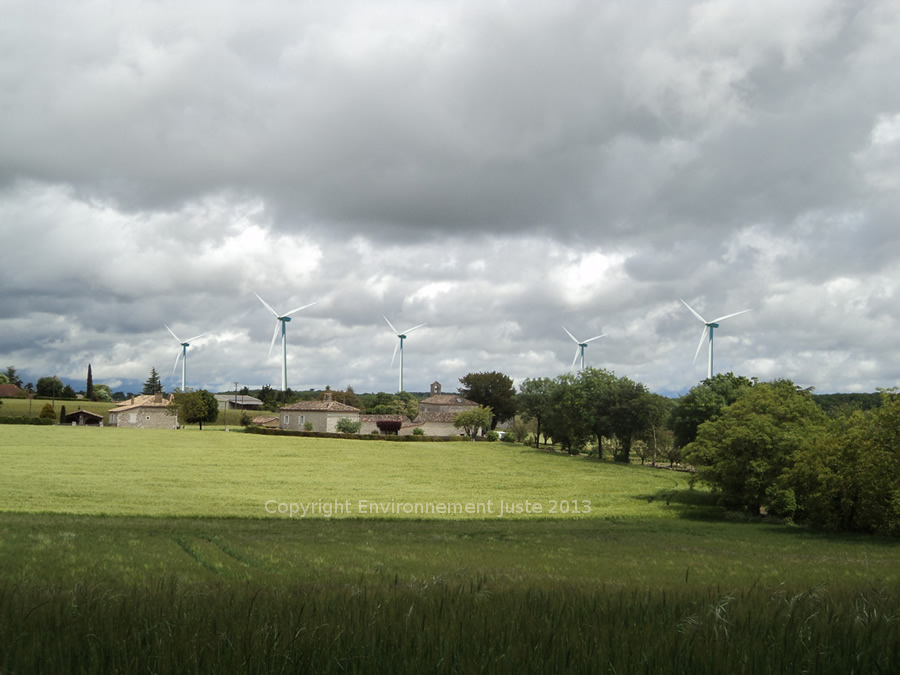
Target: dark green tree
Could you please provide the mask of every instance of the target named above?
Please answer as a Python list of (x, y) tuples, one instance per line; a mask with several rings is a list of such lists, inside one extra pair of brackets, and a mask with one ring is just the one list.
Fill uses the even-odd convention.
[(18, 376), (16, 368), (12, 366), (8, 366), (5, 372), (5, 374), (10, 384), (13, 384), (23, 389), (23, 383), (20, 377)]
[(50, 402), (46, 402), (42, 408), (39, 414), (39, 418), (44, 419), (56, 420), (56, 414), (54, 409)]
[(65, 405), (61, 405), (61, 407), (59, 417), (59, 422), (60, 424), (64, 424), (66, 415), (67, 414)]
[(63, 383), (55, 376), (46, 376), (38, 379), (36, 387), (36, 395), (42, 397), (61, 397), (63, 390)]
[(460, 379), (461, 386), (459, 390), (460, 395), (483, 406), (491, 408), (493, 416), (491, 429), (495, 428), (498, 423), (511, 419), (516, 413), (516, 394), (513, 379), (502, 373), (493, 371), (484, 373), (470, 373)]
[(162, 392), (163, 390), (160, 378), (154, 366), (150, 375), (143, 385), (142, 394), (147, 395), (151, 395)]
[(577, 455), (589, 441), (593, 433), (590, 410), (584, 398), (584, 390), (573, 375), (565, 374), (554, 379), (550, 391), (550, 408), (544, 424), (546, 430), (545, 434), (551, 438), (554, 444), (558, 444), (570, 454)]
[(552, 404), (550, 393), (554, 382), (548, 378), (530, 378), (523, 381), (520, 387), (520, 391), (517, 397), (517, 409), (525, 421), (535, 420), (536, 424), (535, 446), (539, 446), (543, 423), (550, 413)]
[(811, 438), (795, 453), (792, 464), (778, 480), (780, 492), (785, 497), (778, 506), (781, 513), (801, 522), (829, 530), (851, 530), (900, 536), (900, 396), (891, 392), (883, 392), (881, 406), (869, 412), (858, 410), (848, 417), (832, 422), (828, 435)]
[(826, 431), (827, 416), (812, 399), (810, 392), (798, 388), (790, 381), (778, 380), (773, 382), (756, 384), (715, 418), (700, 426), (696, 440), (684, 448), (684, 460), (696, 468), (696, 477), (717, 491), (725, 505), (759, 513), (761, 508), (777, 513), (791, 511), (789, 491), (778, 484), (779, 477), (792, 465), (795, 453), (806, 444), (813, 442)]
[(85, 397), (87, 400), (94, 401), (96, 400), (94, 396), (94, 389), (91, 364), (89, 363), (87, 374), (86, 386), (85, 393)]
[(186, 392), (177, 392), (170, 406), (170, 414), (176, 414), (181, 425), (192, 424), (199, 424), (200, 431), (204, 422), (213, 423), (217, 420), (219, 413), (218, 402), (213, 394), (206, 390), (199, 390)]
[(717, 374), (694, 387), (686, 394), (677, 400), (671, 412), (670, 427), (674, 434), (676, 444), (681, 448), (696, 439), (698, 427), (706, 421), (716, 418), (723, 409), (745, 394), (753, 385), (753, 381), (745, 377), (730, 372), (723, 374)]
[(576, 386), (580, 387), (591, 429), (597, 441), (599, 458), (603, 459), (603, 437), (610, 438), (615, 435), (614, 415), (616, 402), (616, 394), (619, 384), (615, 374), (604, 369), (586, 368), (579, 372), (576, 379)]

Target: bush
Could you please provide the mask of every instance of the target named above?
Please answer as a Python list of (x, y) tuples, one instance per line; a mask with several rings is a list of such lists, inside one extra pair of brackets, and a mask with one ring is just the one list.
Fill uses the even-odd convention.
[(313, 423), (310, 421), (308, 421), (304, 423), (304, 430), (309, 432), (313, 431)]
[(386, 420), (378, 420), (376, 425), (382, 434), (394, 435), (398, 434), (402, 426), (402, 421)]
[(342, 418), (337, 422), (336, 429), (339, 433), (354, 434), (359, 434), (361, 427), (361, 422), (352, 420), (348, 418)]
[(50, 403), (45, 403), (39, 414), (39, 418), (43, 419), (56, 420), (56, 413), (53, 407)]
[(500, 436), (498, 432), (494, 430), (489, 430), (485, 436), (486, 440), (489, 442), (495, 442), (499, 440)]
[(0, 417), (0, 424), (10, 424), (33, 425), (50, 425), (54, 424), (54, 419), (52, 419), (24, 416), (11, 416), (7, 417)]
[(247, 427), (252, 423), (252, 419), (250, 415), (246, 411), (242, 411), (239, 422), (241, 426)]
[(425, 435), (425, 431), (421, 427), (417, 427), (412, 431), (412, 435), (417, 436), (423, 436)]
[(509, 433), (504, 433), (500, 438), (501, 442), (511, 443), (515, 443), (516, 439), (513, 435)]

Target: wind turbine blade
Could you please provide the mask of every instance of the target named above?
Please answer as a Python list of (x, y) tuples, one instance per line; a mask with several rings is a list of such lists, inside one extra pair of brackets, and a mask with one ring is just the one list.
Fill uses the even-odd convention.
[(209, 333), (204, 333), (190, 338), (185, 341), (189, 343), (201, 338), (209, 335)]
[(576, 344), (580, 344), (580, 343), (575, 336), (570, 333), (565, 327), (566, 326), (562, 326), (564, 330), (569, 336)]
[(584, 341), (585, 345), (586, 344), (600, 338), (608, 336), (606, 335), (608, 334), (604, 334), (596, 336)]
[(393, 365), (394, 361), (396, 357), (397, 351), (399, 347), (399, 341), (395, 346), (392, 356), (391, 363), (391, 368)]
[(718, 318), (712, 321), (712, 323), (717, 323), (726, 319), (742, 314), (753, 310), (751, 309), (747, 309)]
[(278, 330), (281, 323), (280, 321), (276, 321), (275, 329), (269, 351), (267, 356), (270, 356), (276, 340), (278, 335)]
[(682, 299), (681, 300), (681, 301), (691, 312), (695, 317), (705, 324), (707, 323), (703, 317), (698, 313), (689, 305)]
[(284, 316), (289, 316), (294, 313), (302, 310), (312, 306), (319, 303), (318, 302), (317, 300), (316, 302), (314, 302), (292, 310), (286, 313)]
[(384, 316), (383, 317), (394, 334), (399, 336), (400, 332), (395, 329), (395, 328), (387, 318), (388, 317)]
[(699, 354), (707, 335), (708, 330), (709, 332), (709, 327), (705, 325), (703, 330), (701, 332), (700, 340), (692, 363), (696, 363), (696, 360)]
[(428, 324), (424, 323), (423, 323), (407, 330), (403, 333), (406, 334), (410, 333), (413, 331), (426, 325)]
[(277, 312), (267, 303), (257, 294), (254, 291), (254, 294), (260, 301), (276, 318), (279, 316)]
[(175, 339), (181, 344), (182, 342), (169, 327), (165, 324), (164, 324), (166, 328)]
[(575, 365), (578, 359), (580, 350), (580, 344), (576, 349), (575, 355), (573, 359), (572, 365), (570, 367), (570, 371), (574, 371)]
[(173, 375), (175, 374), (179, 360), (182, 354), (183, 353), (180, 349), (177, 353), (175, 363), (173, 367)]

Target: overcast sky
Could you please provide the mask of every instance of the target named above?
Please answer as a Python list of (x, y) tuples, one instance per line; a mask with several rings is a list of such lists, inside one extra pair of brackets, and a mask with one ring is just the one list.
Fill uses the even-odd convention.
[(782, 377), (825, 394), (900, 386), (900, 85), (900, 4), (896, 0), (618, 1), (177, 2), (0, 0), (0, 366), (14, 365), (28, 382), (51, 373), (83, 382), (90, 362), (95, 380), (119, 388), (159, 370), (169, 390), (181, 383), (172, 370), (179, 347), (163, 324), (184, 339), (210, 331), (188, 349), (187, 385), (218, 390), (281, 383), (279, 347), (268, 353), (276, 321), (253, 292), (281, 313), (318, 300), (288, 323), (288, 385), (295, 389), (353, 386), (356, 391), (397, 391), (398, 371), (390, 362), (396, 339), (381, 316), (402, 330), (427, 321), (405, 342), (405, 390), (423, 391), (436, 379), (451, 391), (468, 372), (499, 370), (516, 379), (557, 376), (569, 369), (577, 348), (561, 326), (582, 340), (606, 332), (586, 349), (586, 363), (638, 380), (660, 394), (682, 393), (706, 376), (706, 349), (693, 361), (703, 326), (678, 300), (683, 298), (708, 320), (752, 307), (715, 330), (715, 368), (767, 380)]

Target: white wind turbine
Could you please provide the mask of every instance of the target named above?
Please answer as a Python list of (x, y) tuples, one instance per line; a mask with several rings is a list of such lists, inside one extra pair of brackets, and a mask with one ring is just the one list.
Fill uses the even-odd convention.
[(690, 310), (692, 314), (704, 324), (703, 328), (693, 362), (695, 363), (703, 344), (705, 338), (708, 340), (708, 371), (707, 380), (713, 377), (713, 335), (714, 329), (720, 327), (718, 322), (753, 310), (750, 309), (744, 310), (717, 318), (712, 321), (707, 321), (697, 312), (682, 299), (681, 302)]
[(581, 360), (581, 370), (584, 370), (585, 364), (584, 352), (587, 344), (595, 340), (606, 336), (606, 334), (596, 336), (582, 342), (580, 341), (570, 332), (563, 325), (563, 329), (576, 344), (577, 346), (574, 359), (570, 370), (573, 370), (580, 354)]
[(392, 367), (396, 357), (398, 348), (400, 352), (399, 377), (399, 392), (403, 392), (403, 344), (409, 333), (426, 325), (425, 323), (421, 324), (402, 332), (398, 331), (385, 316), (383, 317), (391, 329), (399, 339), (399, 343), (396, 345), (392, 356), (391, 365)]
[(257, 294), (253, 293), (267, 309), (276, 317), (277, 321), (269, 351), (269, 357), (276, 341), (280, 325), (281, 330), (283, 363), (282, 364), (282, 392), (286, 392), (287, 388), (287, 365), (286, 342), (286, 326), (287, 322), (291, 321), (291, 315), (316, 304), (318, 301), (296, 308), (282, 315), (280, 315), (267, 303)]
[(173, 375), (176, 371), (179, 359), (182, 359), (182, 382), (181, 391), (184, 393), (186, 384), (186, 351), (191, 342), (205, 336), (209, 335), (209, 333), (201, 334), (188, 339), (189, 340), (182, 341), (168, 326), (164, 324), (169, 333), (175, 338), (182, 348), (177, 354), (175, 363), (173, 369)]

